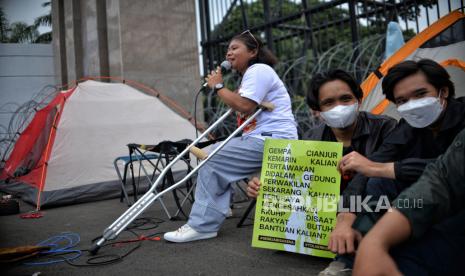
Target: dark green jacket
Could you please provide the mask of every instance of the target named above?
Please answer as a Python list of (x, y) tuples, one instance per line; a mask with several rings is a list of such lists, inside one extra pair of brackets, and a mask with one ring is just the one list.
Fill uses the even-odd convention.
[[(397, 209), (406, 216), (410, 223), (412, 228), (412, 238), (416, 238), (420, 237), (430, 228), (434, 225), (448, 218), (457, 214), (459, 220), (465, 217), (465, 130), (462, 130), (456, 137), (444, 154), (440, 156), (433, 162), (427, 165), (421, 177), (412, 185), (401, 193), (391, 205)], [(358, 215), (353, 227), (365, 235), (380, 218), (381, 213), (362, 213)], [(446, 229), (446, 231), (463, 232), (463, 229)]]
[[(428, 165), (420, 178), (415, 184), (403, 191), (393, 203), (394, 206), (407, 217), (410, 222), (412, 229), (412, 237), (417, 238), (421, 236), (433, 225), (447, 218), (465, 210), (465, 130), (462, 130), (457, 136), (447, 150), (444, 155), (440, 156), (435, 162)], [(405, 208), (406, 203), (421, 202), (421, 206), (416, 206), (416, 208)]]

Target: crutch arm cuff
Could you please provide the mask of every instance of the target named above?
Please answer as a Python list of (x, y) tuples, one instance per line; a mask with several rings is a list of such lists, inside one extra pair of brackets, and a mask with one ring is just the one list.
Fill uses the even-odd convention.
[(275, 109), (275, 105), (273, 103), (269, 102), (263, 102), (260, 104), (260, 108), (266, 109), (268, 111), (273, 111)]

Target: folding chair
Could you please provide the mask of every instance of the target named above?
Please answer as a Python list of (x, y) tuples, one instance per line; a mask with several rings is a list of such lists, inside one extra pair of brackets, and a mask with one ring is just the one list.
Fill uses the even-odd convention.
[[(141, 179), (145, 179), (149, 187), (158, 176), (167, 164), (171, 162), (179, 153), (179, 149), (187, 146), (192, 141), (187, 139), (175, 142), (169, 141), (163, 141), (156, 145), (152, 145), (128, 144), (129, 155), (117, 157), (114, 161), (114, 166), (121, 183), (121, 194), (120, 201), (122, 202), (124, 197), (129, 207), (133, 204), (130, 201), (126, 187), (128, 183), (127, 179), (129, 173), (131, 177), (134, 202), (136, 202), (138, 197)], [(187, 180), (184, 187), (180, 187), (172, 191), (174, 199), (178, 209), (172, 217), (161, 197), (160, 202), (169, 219), (177, 218), (181, 214), (188, 218), (183, 209), (184, 204), (189, 200), (192, 204), (194, 200), (193, 190), (194, 186), (192, 180)], [(154, 190), (154, 194), (157, 194), (175, 183), (175, 178), (171, 167), (164, 176), (161, 185)], [(188, 154), (179, 160), (187, 166), (187, 174), (192, 170), (190, 157)], [(138, 164), (139, 169), (136, 182), (136, 174), (134, 171), (134, 164)], [(121, 172), (119, 164), (123, 163), (123, 175)], [(147, 168), (150, 164), (151, 168)], [(181, 190), (185, 187), (185, 191)]]
[[(147, 159), (152, 160), (158, 158), (158, 155), (152, 154), (147, 154), (143, 156), (138, 155), (128, 156), (130, 155), (125, 156), (121, 156), (116, 158), (113, 163), (119, 179), (121, 182), (121, 192), (120, 203), (125, 199), (128, 207), (132, 205), (126, 190), (127, 179), (127, 175), (129, 167), (135, 161), (141, 162)], [(132, 182), (134, 202), (137, 201), (137, 188), (134, 181)], [(121, 171), (118, 163), (122, 163), (123, 167), (123, 175), (121, 175)], [(133, 167), (131, 167), (131, 172), (133, 172)]]
[(252, 211), (256, 204), (256, 200), (254, 198), (250, 203), (236, 227), (239, 228), (240, 228), (245, 225), (243, 225), (245, 221), (248, 217), (251, 211)]
[[(245, 220), (248, 218), (250, 213), (254, 208), (256, 204), (256, 199), (252, 199), (249, 204), (247, 208), (243, 214), (240, 220), (236, 226), (238, 228), (240, 228), (245, 225), (244, 224)], [(239, 188), (241, 188), (242, 192), (247, 196), (247, 192), (244, 190), (238, 185)], [(254, 176), (260, 177), (260, 172), (257, 172)], [(250, 179), (244, 179), (245, 183), (248, 183), (248, 180)], [(248, 226), (247, 224), (246, 226)]]

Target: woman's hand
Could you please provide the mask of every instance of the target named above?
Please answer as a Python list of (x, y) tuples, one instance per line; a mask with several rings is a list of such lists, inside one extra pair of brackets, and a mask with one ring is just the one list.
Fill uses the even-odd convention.
[[(219, 97), (230, 107), (236, 111), (245, 114), (249, 114), (253, 112), (257, 107), (257, 103), (252, 100), (248, 98), (243, 97), (237, 93), (234, 93), (225, 87), (217, 91)], [(216, 70), (207, 75), (205, 79), (209, 87), (213, 89), (218, 84), (223, 82), (222, 74), (221, 72), (221, 68), (218, 66)]]
[(216, 84), (223, 83), (222, 74), (220, 66), (219, 65), (216, 69), (216, 70), (210, 72), (205, 79), (209, 87), (213, 89), (213, 87), (214, 89)]
[(251, 198), (257, 198), (259, 193), (260, 184), (261, 184), (259, 179), (257, 177), (253, 177), (248, 183), (247, 191), (247, 195)]

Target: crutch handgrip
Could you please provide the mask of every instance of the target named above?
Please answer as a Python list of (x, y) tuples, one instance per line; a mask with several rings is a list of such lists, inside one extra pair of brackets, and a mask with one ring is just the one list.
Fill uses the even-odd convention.
[(260, 107), (266, 109), (268, 111), (273, 111), (275, 109), (275, 105), (273, 103), (269, 102), (262, 102), (260, 105)]
[(206, 152), (199, 148), (195, 146), (193, 146), (189, 149), (191, 153), (199, 159), (203, 160), (207, 158), (208, 156), (208, 154)]

